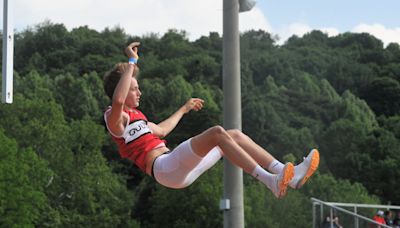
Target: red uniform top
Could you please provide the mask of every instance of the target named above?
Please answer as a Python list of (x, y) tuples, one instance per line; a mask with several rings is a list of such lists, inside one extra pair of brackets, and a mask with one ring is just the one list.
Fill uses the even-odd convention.
[(385, 224), (386, 226), (386, 222), (384, 218), (380, 216), (376, 215), (375, 215), (373, 219), (375, 221), (381, 224)]
[(146, 172), (146, 168), (145, 159), (147, 153), (161, 145), (164, 146), (165, 144), (165, 140), (162, 140), (155, 136), (150, 129), (147, 124), (147, 119), (145, 115), (137, 109), (132, 110), (134, 111), (123, 110), (129, 115), (129, 119), (122, 135), (120, 136), (114, 135), (108, 128), (107, 120), (106, 116), (110, 114), (111, 108), (110, 106), (104, 114), (104, 118), (109, 132), (112, 136), (113, 141), (118, 145), (120, 156), (123, 158), (127, 158), (132, 161), (144, 172)]

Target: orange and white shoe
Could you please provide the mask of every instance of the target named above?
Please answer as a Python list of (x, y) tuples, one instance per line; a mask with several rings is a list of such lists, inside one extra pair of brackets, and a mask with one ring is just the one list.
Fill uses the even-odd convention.
[(294, 189), (298, 189), (302, 187), (305, 183), (314, 173), (317, 169), (319, 165), (320, 158), (319, 153), (317, 149), (312, 149), (311, 151), (305, 159), (304, 157), (304, 161), (298, 165), (297, 164), (294, 168), (294, 172), (295, 174), (293, 178), (289, 183), (290, 187)]
[(285, 196), (287, 191), (287, 188), (290, 182), (294, 176), (294, 167), (292, 163), (288, 162), (289, 163), (286, 163), (281, 173), (276, 175), (275, 184), (271, 189), (271, 190), (273, 193), (277, 198), (281, 198)]

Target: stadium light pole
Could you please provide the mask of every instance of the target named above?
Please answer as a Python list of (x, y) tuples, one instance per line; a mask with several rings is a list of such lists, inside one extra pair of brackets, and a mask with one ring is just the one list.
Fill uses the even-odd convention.
[[(250, 10), (255, 4), (255, 0), (223, 0), (223, 93), (224, 97), (223, 104), (223, 125), (225, 129), (242, 129), (241, 122), (241, 88), (240, 77), (240, 53), (239, 20), (239, 12), (244, 12)], [(224, 215), (224, 228), (244, 228), (243, 186), (243, 171), (224, 158), (224, 196), (220, 203), (220, 207), (223, 211)]]
[(11, 6), (12, 0), (4, 0), (3, 9), (3, 34), (2, 67), (2, 103), (12, 103), (13, 99), (13, 48), (14, 44), (13, 39), (14, 39), (13, 30), (12, 16), (11, 14), (12, 10)]

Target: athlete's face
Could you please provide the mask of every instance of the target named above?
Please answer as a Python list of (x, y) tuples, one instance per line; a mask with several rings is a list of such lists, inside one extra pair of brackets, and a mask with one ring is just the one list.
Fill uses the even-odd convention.
[(128, 105), (130, 107), (135, 107), (135, 108), (139, 106), (140, 99), (141, 95), (141, 91), (140, 91), (138, 82), (137, 82), (136, 78), (132, 77), (130, 88), (126, 99), (126, 105)]

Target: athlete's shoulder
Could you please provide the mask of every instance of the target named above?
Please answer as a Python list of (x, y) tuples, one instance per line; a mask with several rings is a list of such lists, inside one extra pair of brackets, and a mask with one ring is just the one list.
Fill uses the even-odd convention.
[(147, 120), (147, 118), (145, 114), (138, 109), (136, 107), (135, 110), (137, 113), (135, 113), (139, 116), (140, 116), (146, 120)]

